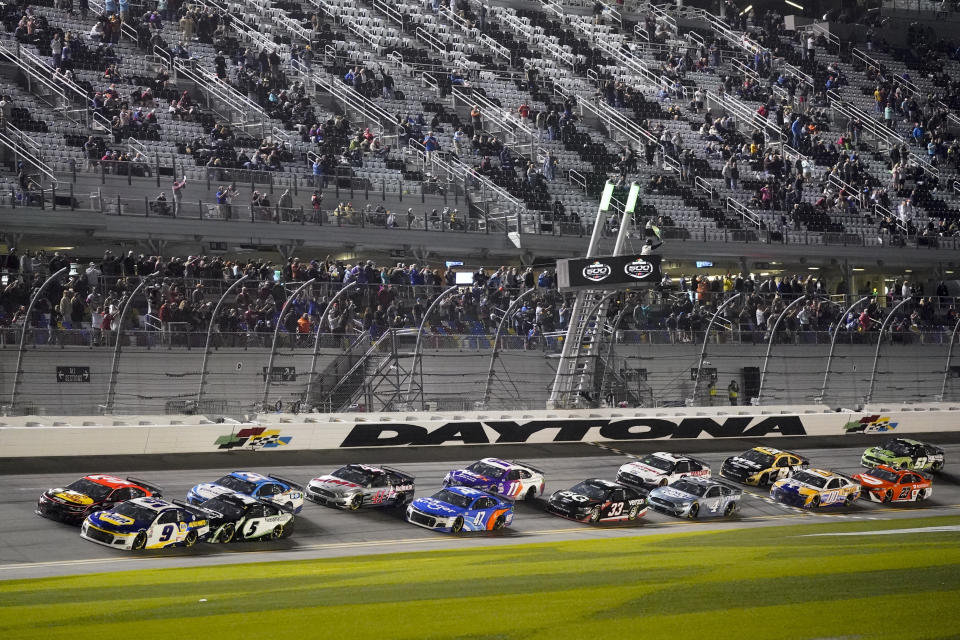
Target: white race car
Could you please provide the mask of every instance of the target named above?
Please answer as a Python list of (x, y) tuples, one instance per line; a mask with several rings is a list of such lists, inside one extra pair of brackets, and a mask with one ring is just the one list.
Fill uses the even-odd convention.
[(617, 479), (619, 483), (643, 489), (666, 486), (683, 477), (709, 477), (711, 472), (709, 465), (705, 462), (688, 456), (663, 452), (656, 452), (642, 456), (639, 460), (625, 464), (618, 469)]
[(105, 546), (126, 550), (154, 549), (175, 546), (189, 547), (207, 536), (210, 529), (208, 520), (198, 515), (194, 510), (155, 498), (138, 498), (127, 501), (108, 511), (99, 511), (87, 517), (81, 526), (81, 537)]

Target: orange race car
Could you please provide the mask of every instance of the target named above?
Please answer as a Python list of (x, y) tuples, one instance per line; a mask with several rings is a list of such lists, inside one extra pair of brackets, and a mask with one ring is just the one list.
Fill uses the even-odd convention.
[(923, 473), (906, 469), (896, 469), (885, 465), (881, 465), (867, 471), (854, 475), (854, 479), (861, 484), (862, 489), (861, 496), (880, 503), (922, 501), (932, 495), (932, 482), (930, 476)]
[(36, 509), (36, 514), (52, 519), (75, 524), (82, 522), (90, 513), (111, 508), (131, 499), (143, 497), (160, 497), (162, 492), (159, 487), (136, 478), (123, 478), (103, 474), (87, 475), (65, 487), (49, 489), (40, 497)]

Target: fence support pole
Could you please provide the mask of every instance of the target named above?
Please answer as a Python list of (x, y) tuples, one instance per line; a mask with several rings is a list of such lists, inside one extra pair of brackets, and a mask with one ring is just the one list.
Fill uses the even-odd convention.
[(778, 316), (770, 333), (768, 344), (761, 372), (756, 401), (756, 406), (760, 406), (761, 402), (762, 392), (770, 354), (777, 329), (783, 318), (790, 309), (799, 303), (807, 300), (808, 296), (801, 296), (786, 306), (782, 312)]
[(229, 294), (239, 285), (249, 278), (251, 274), (245, 274), (229, 286), (218, 301), (210, 317), (206, 340), (205, 344), (205, 348), (197, 394), (196, 403), (198, 410), (202, 401), (205, 387), (210, 352), (210, 348), (215, 322), (222, 305)]
[(842, 324), (844, 323), (847, 316), (853, 309), (871, 298), (869, 295), (861, 298), (848, 307), (844, 312), (834, 328), (827, 360), (824, 378), (820, 392), (820, 402), (822, 402), (825, 395), (826, 390), (830, 373), (830, 367), (835, 348), (836, 339)]
[(343, 295), (357, 286), (357, 283), (354, 281), (341, 288), (326, 305), (321, 315), (315, 334), (315, 340), (309, 375), (304, 398), (305, 402), (309, 402), (314, 380), (316, 376), (316, 368), (319, 357), (319, 353), (320, 335), (325, 324), (330, 310), (335, 302)]
[(314, 278), (299, 286), (285, 301), (278, 316), (276, 325), (274, 329), (270, 352), (268, 362), (264, 376), (265, 378), (262, 405), (265, 410), (269, 395), (272, 379), (271, 374), (275, 357), (276, 345), (280, 329), (283, 324), (284, 318), (290, 304), (305, 288), (314, 283), (318, 279)]
[(960, 329), (960, 319), (958, 319), (951, 335), (951, 341), (948, 350), (943, 382), (939, 399), (943, 403), (950, 371), (950, 363), (952, 356), (954, 344), (956, 340), (958, 329)]
[(705, 358), (707, 345), (711, 329), (720, 313), (731, 303), (743, 295), (738, 293), (733, 296), (720, 305), (712, 316), (706, 328), (696, 371), (695, 382), (689, 401), (689, 406), (694, 406), (696, 398), (697, 391), (701, 377), (701, 371)]
[(162, 274), (158, 271), (143, 278), (124, 304), (116, 324), (114, 352), (112, 359), (111, 371), (106, 399), (104, 406), (104, 413), (108, 415), (112, 413), (114, 407), (118, 374), (119, 360), (121, 348), (123, 326), (125, 321), (130, 307), (135, 297), (147, 284), (152, 279)]
[(420, 391), (420, 410), (425, 412), (425, 402), (422, 381), (422, 362), (420, 355), (423, 332), (427, 321), (434, 308), (444, 299), (459, 289), (459, 285), (454, 285), (445, 290), (437, 297), (426, 311), (418, 328), (417, 337), (405, 397), (406, 402), (409, 403), (411, 395), (414, 379), (417, 374), (417, 368), (419, 363), (421, 380)]
[(881, 326), (878, 336), (877, 341), (874, 360), (867, 394), (864, 400), (864, 405), (868, 405), (872, 400), (875, 385), (877, 365), (878, 364), (883, 335), (887, 326), (899, 308), (911, 301), (911, 297), (906, 297), (892, 309), (885, 319)]
[(513, 310), (520, 301), (536, 291), (537, 287), (532, 287), (521, 294), (511, 302), (498, 324), (495, 335), (493, 349), (491, 354), (483, 399), (483, 408), (486, 409), (489, 401), (496, 360), (498, 355), (502, 331), (508, 319), (512, 314)]

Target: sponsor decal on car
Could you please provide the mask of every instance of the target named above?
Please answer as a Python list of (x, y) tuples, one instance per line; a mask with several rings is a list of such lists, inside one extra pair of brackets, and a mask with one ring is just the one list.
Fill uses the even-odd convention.
[(287, 445), (292, 440), (292, 436), (282, 436), (280, 430), (274, 429), (269, 430), (264, 427), (248, 427), (240, 430), (234, 434), (228, 434), (218, 437), (214, 443), (220, 449), (250, 449), (254, 450), (276, 448)]

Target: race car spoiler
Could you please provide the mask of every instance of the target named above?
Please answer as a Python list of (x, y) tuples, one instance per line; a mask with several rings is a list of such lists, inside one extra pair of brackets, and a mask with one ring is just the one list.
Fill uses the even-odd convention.
[(733, 483), (725, 479), (718, 476), (712, 476), (710, 479), (711, 481), (735, 491), (741, 494), (743, 493), (743, 487)]
[(683, 453), (683, 457), (687, 457), (686, 458), (701, 465), (705, 468), (710, 468), (709, 464), (703, 460)]
[(397, 474), (407, 479), (411, 480), (415, 480), (415, 476), (409, 473), (390, 466), (380, 465), (380, 469), (393, 473)]
[(161, 497), (162, 489), (158, 486), (152, 483), (137, 478), (131, 477), (127, 477), (126, 480), (133, 483), (150, 490), (156, 497)]
[(196, 505), (192, 505), (180, 500), (174, 499), (171, 503), (184, 509), (197, 516), (206, 518), (210, 516), (209, 512)]
[(522, 466), (533, 471), (542, 475), (545, 475), (544, 471), (525, 462), (517, 460), (511, 460), (510, 462), (517, 465)]
[(303, 485), (297, 482), (288, 479), (283, 477), (272, 474), (268, 474), (269, 478), (280, 481), (287, 484), (292, 488), (299, 489), (297, 490), (303, 491), (304, 489)]

